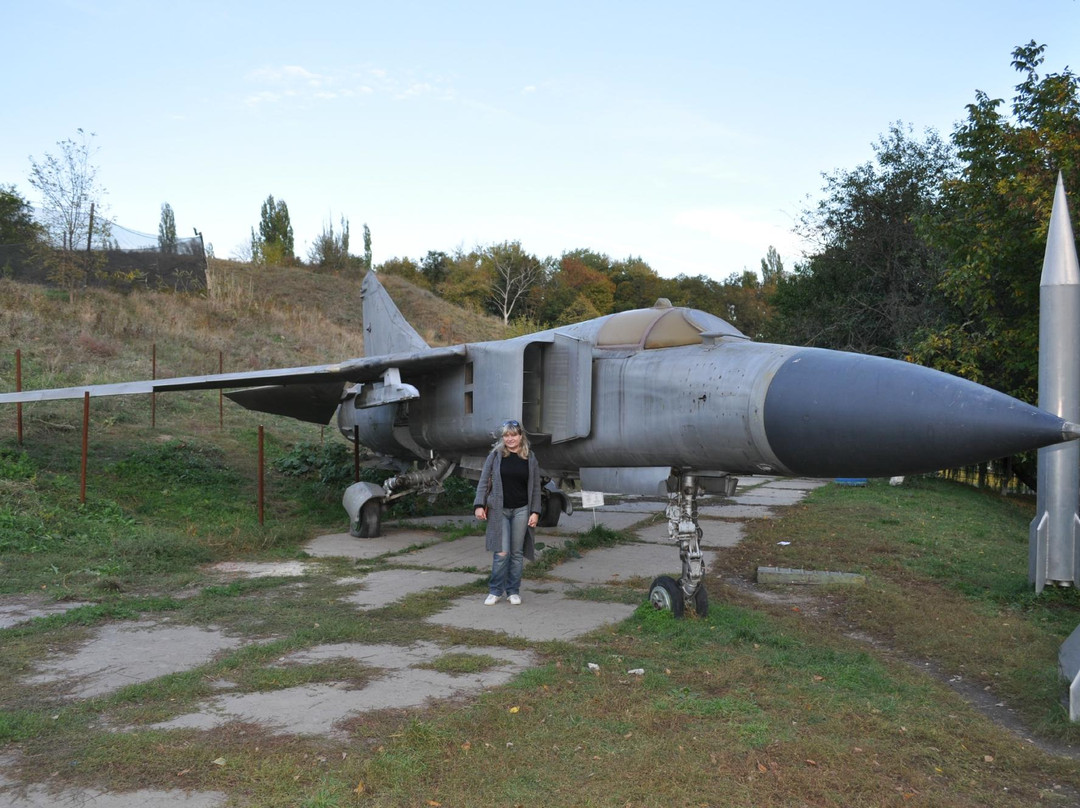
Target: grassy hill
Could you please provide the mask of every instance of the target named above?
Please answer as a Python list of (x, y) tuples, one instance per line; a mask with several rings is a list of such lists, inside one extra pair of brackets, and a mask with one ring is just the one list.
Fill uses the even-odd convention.
[[(363, 355), (359, 277), (342, 277), (294, 268), (259, 267), (211, 259), (206, 296), (150, 292), (126, 295), (104, 290), (88, 289), (72, 304), (61, 291), (6, 281), (0, 283), (0, 344), (6, 347), (0, 359), (0, 386), (14, 390), (12, 355), (15, 348), (23, 349), (25, 388), (150, 378), (152, 344), (157, 343), (159, 377), (216, 372), (220, 350), (228, 370), (321, 363)], [(506, 330), (496, 318), (458, 308), (396, 276), (381, 279), (409, 321), (432, 346), (501, 338)]]
[[(210, 391), (148, 396), (99, 397), (92, 400), (87, 505), (78, 505), (82, 402), (46, 402), (24, 405), (24, 451), (15, 447), (16, 408), (0, 408), (0, 485), (0, 551), (34, 549), (0, 585), (0, 592), (44, 591), (61, 598), (87, 596), (95, 586), (142, 587), (156, 572), (125, 560), (143, 556), (132, 548), (178, 542), (172, 551), (204, 559), (257, 548), (279, 548), (286, 553), (320, 524), (344, 528), (339, 469), (345, 464), (351, 476), (350, 453), (334, 429), (247, 411)], [(155, 348), (158, 378), (218, 372), (219, 356), (226, 371), (319, 364), (363, 355), (360, 280), (292, 268), (260, 267), (212, 260), (206, 296), (152, 292), (125, 294), (91, 288), (70, 303), (65, 292), (0, 279), (0, 389), (15, 390), (15, 349), (21, 350), (23, 389), (151, 379)], [(433, 345), (500, 338), (505, 328), (497, 319), (454, 306), (392, 275), (382, 281), (410, 322)], [(265, 425), (268, 475), (266, 524), (257, 524), (252, 492), (257, 462), (257, 426)], [(310, 470), (305, 479), (274, 473), (274, 465), (294, 453), (288, 468)], [(70, 535), (91, 536), (72, 554)], [(228, 536), (206, 548), (207, 537), (224, 533)], [(99, 518), (104, 511), (119, 517), (121, 524)]]

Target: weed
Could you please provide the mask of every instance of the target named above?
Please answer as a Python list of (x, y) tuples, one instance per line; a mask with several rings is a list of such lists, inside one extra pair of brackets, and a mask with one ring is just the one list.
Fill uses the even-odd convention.
[(453, 675), (480, 673), (503, 664), (500, 660), (485, 654), (459, 653), (445, 654), (428, 663), (417, 666)]

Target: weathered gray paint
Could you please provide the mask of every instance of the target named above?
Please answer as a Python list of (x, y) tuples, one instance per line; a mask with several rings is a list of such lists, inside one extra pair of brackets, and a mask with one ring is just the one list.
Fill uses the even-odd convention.
[[(1040, 288), (1039, 407), (1073, 422), (1080, 420), (1080, 271), (1063, 180), (1059, 173), (1049, 227)], [(1029, 578), (1038, 593), (1049, 583), (1076, 585), (1080, 579), (1080, 515), (1080, 444), (1073, 442), (1040, 449), (1038, 455), (1037, 510), (1029, 531)]]

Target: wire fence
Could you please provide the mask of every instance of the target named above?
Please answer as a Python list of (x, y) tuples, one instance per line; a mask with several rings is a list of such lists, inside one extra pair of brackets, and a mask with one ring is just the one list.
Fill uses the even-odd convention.
[(33, 243), (0, 244), (0, 276), (30, 283), (73, 289), (91, 286), (127, 291), (141, 288), (190, 292), (205, 290), (207, 262), (203, 239), (199, 233), (187, 238), (163, 237), (137, 232), (106, 219), (94, 223), (92, 236), (83, 238), (89, 246), (84, 250), (61, 249), (47, 240)]

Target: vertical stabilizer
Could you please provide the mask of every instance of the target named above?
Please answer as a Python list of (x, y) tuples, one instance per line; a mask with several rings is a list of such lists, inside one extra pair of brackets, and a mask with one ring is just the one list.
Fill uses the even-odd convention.
[(369, 357), (395, 353), (422, 351), (430, 347), (402, 315), (378, 279), (375, 271), (368, 271), (362, 283), (362, 313), (364, 333), (364, 355)]

